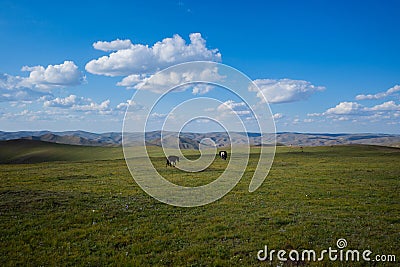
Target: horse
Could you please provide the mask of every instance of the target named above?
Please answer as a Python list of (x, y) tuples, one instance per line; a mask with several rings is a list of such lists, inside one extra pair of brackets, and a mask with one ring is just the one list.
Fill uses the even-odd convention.
[(176, 162), (179, 162), (179, 158), (180, 157), (176, 156), (170, 155), (172, 156), (168, 156), (166, 159), (166, 167), (169, 166), (174, 167), (176, 164)]
[(227, 158), (227, 152), (225, 151), (220, 151), (219, 154), (220, 158), (224, 160), (228, 159)]

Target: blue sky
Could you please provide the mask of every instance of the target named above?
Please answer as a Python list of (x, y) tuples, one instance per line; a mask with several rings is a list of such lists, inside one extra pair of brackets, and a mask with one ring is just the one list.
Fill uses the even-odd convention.
[[(400, 2), (394, 1), (143, 1), (0, 1), (0, 131), (32, 130), (82, 130), (98, 132), (121, 131), (125, 105), (136, 90), (133, 81), (144, 79), (160, 68), (190, 60), (213, 60), (232, 66), (253, 79), (268, 98), (278, 131), (321, 132), (367, 132), (400, 133), (400, 22), (398, 18)], [(151, 49), (157, 44), (174, 44), (172, 51)], [(139, 45), (150, 47), (149, 56), (137, 52)], [(199, 48), (189, 47), (192, 42), (204, 44)], [(181, 57), (182, 48), (193, 56)], [(160, 60), (151, 61), (156, 54)], [(140, 70), (143, 64), (147, 66), (145, 71)], [(128, 55), (126, 60), (120, 59), (124, 55)], [(100, 57), (107, 57), (101, 63)]]

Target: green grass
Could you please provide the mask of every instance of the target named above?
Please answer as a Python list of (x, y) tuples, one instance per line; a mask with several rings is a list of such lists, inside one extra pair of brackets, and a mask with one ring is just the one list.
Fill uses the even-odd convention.
[[(266, 245), (272, 249), (312, 249), (319, 250), (335, 247), (337, 238), (346, 238), (350, 249), (369, 249), (376, 254), (396, 254), (398, 262), (400, 255), (400, 149), (371, 146), (338, 146), (334, 147), (305, 147), (303, 153), (283, 147), (279, 147), (269, 175), (262, 186), (252, 194), (248, 192), (248, 186), (258, 158), (257, 149), (253, 149), (249, 165), (243, 178), (231, 192), (218, 201), (205, 206), (193, 208), (181, 208), (166, 205), (155, 200), (143, 192), (135, 183), (129, 172), (118, 148), (90, 148), (80, 147), (82, 156), (73, 158), (73, 162), (64, 161), (29, 164), (0, 164), (0, 266), (26, 265), (91, 266), (116, 265), (150, 266), (270, 266), (269, 262), (260, 263), (255, 255)], [(183, 174), (179, 170), (165, 167), (165, 162), (160, 150), (151, 147), (152, 161), (167, 178), (178, 183), (196, 185), (205, 183), (223, 171), (226, 162), (217, 159), (207, 171), (194, 174)], [(324, 261), (325, 266), (349, 266), (345, 262), (341, 264)], [(60, 152), (78, 148), (66, 146)], [(300, 263), (320, 267), (321, 263)], [(360, 262), (354, 266), (365, 266), (365, 262)], [(376, 266), (393, 266), (387, 263)], [(280, 263), (274, 260), (273, 267)], [(60, 159), (56, 152), (53, 157)]]

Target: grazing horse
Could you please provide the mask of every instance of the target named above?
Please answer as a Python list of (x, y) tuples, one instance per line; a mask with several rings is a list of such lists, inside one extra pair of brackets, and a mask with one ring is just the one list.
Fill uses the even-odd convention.
[(225, 151), (220, 151), (219, 154), (220, 158), (224, 160), (228, 159), (227, 158), (227, 152)]
[(169, 166), (174, 167), (176, 164), (176, 162), (179, 162), (179, 158), (180, 157), (176, 156), (170, 155), (172, 156), (168, 156), (166, 160), (166, 167)]

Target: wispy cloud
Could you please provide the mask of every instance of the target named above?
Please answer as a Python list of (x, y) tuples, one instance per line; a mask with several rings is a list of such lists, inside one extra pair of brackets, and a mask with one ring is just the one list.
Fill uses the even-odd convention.
[[(313, 94), (319, 91), (325, 90), (325, 87), (321, 86), (316, 86), (311, 83), (307, 81), (302, 80), (280, 79), (281, 80), (267, 79), (258, 79), (253, 81), (259, 88), (261, 90), (262, 94), (260, 92), (256, 93), (263, 103), (265, 100), (263, 94), (269, 103), (286, 103), (299, 101), (307, 99)], [(256, 90), (254, 86), (250, 86), (248, 90), (252, 91)]]
[(398, 92), (400, 92), (400, 85), (396, 85), (386, 90), (388, 91), (378, 93), (376, 94), (370, 94), (364, 95), (366, 94), (361, 94), (356, 96), (356, 100), (375, 100), (384, 98), (394, 94)]
[(243, 102), (236, 102), (232, 100), (229, 100), (221, 104), (217, 107), (217, 111), (221, 113), (222, 115), (227, 114), (225, 115), (229, 114), (247, 117), (248, 116), (252, 116), (252, 112), (250, 108)]
[(8, 89), (4, 89), (0, 88), (0, 102), (17, 102), (30, 101), (34, 101), (41, 98), (42, 97), (47, 96), (52, 97), (52, 94), (45, 92), (41, 92), (32, 90), (28, 88)]
[(144, 106), (139, 104), (132, 100), (127, 100), (126, 102), (122, 102), (117, 105), (116, 108), (118, 110), (125, 110), (129, 107), (130, 107), (130, 111), (144, 110)]

